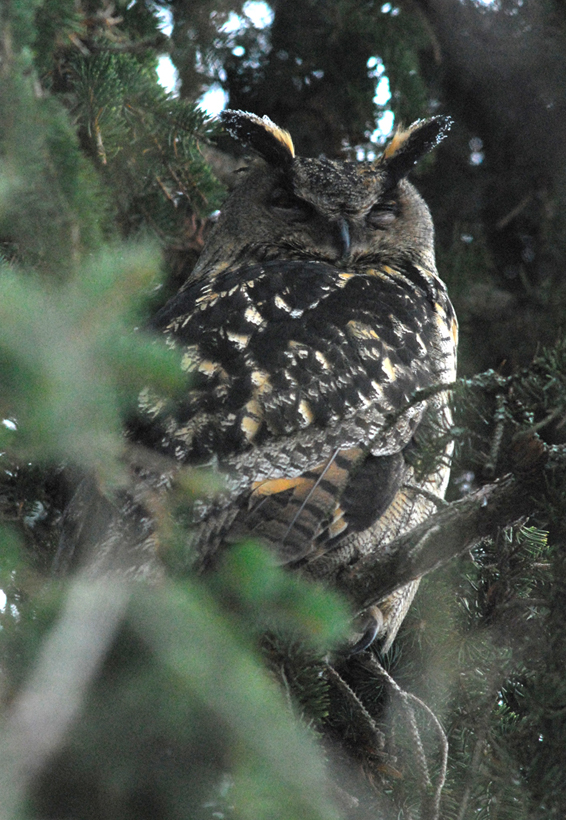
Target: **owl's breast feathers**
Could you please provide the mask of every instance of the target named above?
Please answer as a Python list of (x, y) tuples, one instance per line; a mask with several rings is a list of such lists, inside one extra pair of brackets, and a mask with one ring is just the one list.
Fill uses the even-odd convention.
[[(344, 271), (320, 261), (272, 261), (220, 273), (213, 280), (197, 279), (177, 295), (157, 317), (154, 324), (183, 355), (183, 363), (191, 379), (191, 392), (173, 408), (148, 391), (142, 395), (139, 420), (131, 435), (185, 464), (212, 465), (225, 476), (225, 487), (212, 502), (195, 506), (194, 541), (204, 563), (225, 543), (252, 535), (273, 545), (284, 563), (314, 559), (365, 533), (385, 525), (411, 470), (404, 458), (425, 413), (427, 402), (409, 403), (414, 391), (453, 381), (455, 375), (456, 321), (443, 284), (436, 275), (413, 264)], [(436, 415), (446, 413), (443, 394), (432, 401)], [(440, 490), (445, 476), (435, 477), (430, 488)]]

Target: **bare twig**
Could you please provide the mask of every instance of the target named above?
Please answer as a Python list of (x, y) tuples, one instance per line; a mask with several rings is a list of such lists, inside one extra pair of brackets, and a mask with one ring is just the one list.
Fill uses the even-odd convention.
[(484, 466), (484, 473), (486, 477), (493, 478), (499, 457), (505, 426), (505, 416), (506, 402), (504, 393), (498, 393), (496, 396), (496, 410), (494, 418), (496, 423), (494, 433), (492, 440), (488, 462)]
[(331, 664), (327, 663), (325, 667), (328, 677), (345, 697), (353, 711), (361, 722), (369, 737), (370, 744), (375, 755), (383, 755), (384, 735), (379, 729), (375, 721), (365, 707), (360, 699), (348, 684)]
[[(373, 655), (369, 654), (363, 658), (365, 663), (384, 679), (400, 699), (403, 705), (410, 732), (415, 746), (415, 755), (421, 778), (421, 789), (423, 797), (423, 820), (438, 820), (440, 809), (440, 800), (446, 778), (448, 757), (448, 742), (444, 731), (438, 719), (431, 709), (418, 697), (402, 689), (395, 680), (384, 668)], [(441, 754), (441, 768), (437, 783), (433, 785), (431, 781), (427, 759), (411, 702), (417, 705), (425, 712), (432, 722), (440, 742)]]
[[(446, 777), (448, 756), (448, 741), (440, 723), (430, 708), (419, 698), (401, 688), (394, 679), (381, 665), (373, 655), (366, 653), (359, 658), (362, 663), (378, 674), (401, 701), (402, 707), (402, 714), (406, 721), (412, 739), (415, 759), (419, 775), (422, 804), (422, 820), (438, 820), (440, 809), (440, 801)], [(369, 736), (374, 755), (378, 755), (381, 759), (389, 757), (383, 750), (383, 735), (360, 699), (334, 667), (327, 663), (326, 670), (329, 679), (337, 688), (350, 705), (358, 723)], [(441, 760), (440, 772), (434, 784), (430, 774), (429, 765), (418, 725), (414, 705), (425, 712), (432, 724), (439, 740)]]
[(496, 224), (496, 229), (500, 231), (504, 229), (507, 225), (527, 207), (532, 199), (532, 194), (530, 193), (523, 197), (519, 203), (511, 209), (508, 213), (498, 220)]

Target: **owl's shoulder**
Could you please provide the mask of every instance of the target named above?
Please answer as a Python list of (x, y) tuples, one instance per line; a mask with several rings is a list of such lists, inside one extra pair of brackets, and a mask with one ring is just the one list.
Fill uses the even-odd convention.
[(151, 329), (160, 331), (187, 342), (222, 329), (226, 330), (240, 325), (251, 332), (265, 330), (268, 323), (307, 319), (311, 316), (325, 317), (338, 325), (347, 323), (359, 312), (375, 323), (394, 315), (398, 318), (404, 314), (418, 324), (426, 321), (427, 316), (439, 308), (451, 310), (444, 285), (437, 276), (413, 264), (392, 265), (378, 264), (345, 269), (317, 260), (276, 259), (259, 264), (236, 267), (199, 277), (176, 295), (156, 316), (151, 324)]

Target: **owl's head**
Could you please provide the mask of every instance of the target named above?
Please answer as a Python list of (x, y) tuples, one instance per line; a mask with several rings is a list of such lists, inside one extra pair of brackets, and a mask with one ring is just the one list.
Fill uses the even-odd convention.
[(374, 161), (356, 162), (296, 157), (291, 135), (266, 118), (245, 112), (226, 110), (220, 117), (228, 132), (260, 158), (243, 171), (237, 185), (226, 202), (195, 273), (205, 275), (236, 265), (255, 263), (278, 258), (321, 260), (344, 268), (412, 261), (434, 271), (433, 228), (429, 210), (417, 191), (406, 178), (413, 166), (443, 139), (452, 124), (448, 117), (439, 116), (415, 122), (408, 129), (397, 131), (381, 155)]

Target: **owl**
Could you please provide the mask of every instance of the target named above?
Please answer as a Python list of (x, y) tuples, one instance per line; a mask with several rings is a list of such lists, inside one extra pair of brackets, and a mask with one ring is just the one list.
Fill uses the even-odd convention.
[[(386, 549), (389, 541), (423, 521), (435, 508), (434, 496), (444, 496), (450, 468), (446, 457), (426, 475), (416, 469), (414, 455), (420, 439), (434, 424), (447, 428), (450, 422), (446, 391), (439, 390), (426, 400), (410, 400), (417, 391), (454, 382), (456, 365), (457, 325), (454, 311), (435, 265), (432, 219), (425, 203), (407, 177), (413, 166), (445, 136), (451, 121), (443, 116), (420, 121), (396, 133), (377, 160), (361, 162), (297, 157), (290, 134), (265, 117), (231, 109), (220, 115), (224, 126), (253, 156), (225, 204), (192, 276), (155, 318), (153, 325), (181, 355), (192, 388), (173, 407), (148, 390), (141, 395), (139, 419), (129, 432), (131, 439), (178, 463), (221, 474), (221, 489), (212, 497), (194, 503), (188, 537), (201, 570), (213, 567), (230, 545), (247, 538), (268, 545), (281, 564), (330, 583), (341, 570), (368, 553)], [(379, 635), (388, 650), (419, 586), (416, 581), (400, 589), (368, 613), (359, 648)]]
[[(200, 569), (213, 568), (230, 545), (248, 538), (267, 545), (281, 564), (330, 583), (341, 570), (368, 553), (384, 550), (392, 539), (419, 524), (435, 509), (434, 496), (444, 496), (449, 469), (446, 457), (426, 475), (416, 469), (414, 454), (422, 437), (434, 424), (446, 428), (450, 422), (446, 392), (441, 389), (455, 380), (457, 323), (445, 287), (436, 272), (431, 215), (407, 176), (415, 164), (443, 138), (451, 123), (446, 117), (434, 117), (397, 132), (377, 160), (362, 162), (296, 157), (291, 136), (267, 118), (228, 109), (220, 116), (227, 131), (254, 156), (227, 200), (191, 277), (151, 323), (180, 354), (191, 388), (173, 406), (149, 390), (142, 392), (137, 420), (129, 429), (130, 442), (150, 449), (162, 461), (220, 474), (220, 490), (192, 504), (188, 543)], [(365, 648), (377, 634), (388, 650), (419, 586), (417, 581), (401, 588), (368, 613), (356, 649)], [(174, 481), (173, 472), (145, 466), (137, 469), (137, 489), (127, 497), (131, 512), (146, 503), (149, 485), (154, 492)], [(153, 547), (151, 516), (139, 516), (130, 540)], [(415, 393), (435, 386), (428, 400), (411, 400)], [(107, 550), (121, 538), (118, 528), (106, 539)]]

